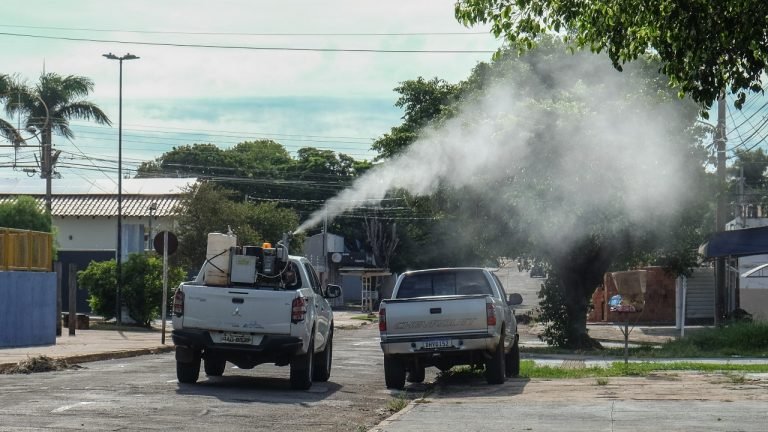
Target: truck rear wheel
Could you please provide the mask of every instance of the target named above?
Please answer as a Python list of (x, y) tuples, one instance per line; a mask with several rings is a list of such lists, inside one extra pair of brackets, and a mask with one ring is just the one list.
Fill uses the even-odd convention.
[(177, 360), (176, 365), (177, 374), (177, 378), (180, 383), (191, 384), (196, 383), (198, 379), (199, 375), (200, 367), (200, 355), (196, 354), (191, 362), (182, 362)]
[(311, 387), (313, 374), (314, 341), (312, 338), (309, 344), (307, 353), (302, 355), (297, 355), (291, 358), (290, 363), (290, 385), (292, 389), (299, 390), (306, 390)]
[(333, 331), (332, 327), (328, 334), (328, 338), (324, 350), (314, 357), (315, 363), (313, 367), (313, 381), (322, 382), (327, 382), (330, 376), (332, 361), (332, 347)]
[(486, 361), (486, 368), (485, 373), (487, 384), (503, 384), (505, 380), (505, 364), (504, 341), (504, 332), (502, 331), (498, 345), (495, 351), (490, 359)]
[(204, 361), (204, 370), (207, 376), (221, 376), (224, 372), (226, 364), (226, 360), (218, 358), (213, 357), (211, 358), (206, 358)]
[(520, 361), (519, 340), (516, 340), (510, 352), (506, 355), (505, 364), (505, 373), (506, 377), (517, 377), (520, 372)]
[(391, 356), (385, 355), (384, 359), (385, 379), (386, 387), (392, 389), (403, 389), (405, 384), (405, 377), (406, 373), (404, 364), (401, 359)]

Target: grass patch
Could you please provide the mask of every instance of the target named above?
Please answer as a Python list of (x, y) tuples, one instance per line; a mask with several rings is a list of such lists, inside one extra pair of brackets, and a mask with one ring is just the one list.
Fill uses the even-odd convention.
[(375, 314), (362, 314), (360, 315), (355, 315), (350, 317), (350, 319), (360, 320), (370, 322), (377, 322), (379, 317)]
[(654, 372), (677, 371), (694, 371), (714, 373), (733, 372), (744, 372), (763, 373), (768, 372), (768, 364), (716, 364), (689, 362), (632, 362), (626, 365), (621, 361), (613, 362), (606, 367), (593, 366), (579, 369), (564, 369), (559, 367), (545, 366), (536, 366), (532, 360), (521, 361), (521, 370), (520, 377), (527, 378), (546, 378), (550, 379), (567, 378), (586, 378), (636, 376), (646, 376)]
[[(522, 360), (519, 378), (563, 379), (596, 378), (596, 385), (606, 385), (609, 377), (642, 377), (658, 372), (681, 371), (693, 371), (709, 373), (725, 373), (735, 383), (743, 373), (768, 373), (768, 364), (717, 364), (690, 362), (632, 362), (625, 365), (623, 361), (612, 362), (607, 367), (593, 366), (575, 369), (556, 366), (537, 365), (531, 360)], [(468, 366), (460, 366), (439, 374), (438, 381), (449, 381), (453, 384), (459, 384), (479, 379), (484, 377), (484, 369), (475, 369)]]
[[(641, 358), (691, 358), (714, 357), (732, 357), (736, 356), (768, 358), (768, 322), (740, 322), (721, 327), (700, 329), (680, 339), (672, 340), (662, 344), (641, 344), (641, 346), (628, 348), (630, 357)], [(622, 358), (624, 354), (624, 347), (598, 349), (586, 351), (582, 350), (577, 351), (555, 347), (521, 347), (521, 352), (533, 354), (576, 354)]]
[(596, 379), (596, 385), (600, 386), (604, 386), (608, 384), (609, 382), (610, 381), (606, 378), (602, 378), (602, 377)]
[(407, 397), (407, 392), (402, 392), (398, 394), (398, 395), (387, 402), (387, 408), (390, 412), (394, 413), (398, 412), (403, 409), (408, 405), (409, 401)]

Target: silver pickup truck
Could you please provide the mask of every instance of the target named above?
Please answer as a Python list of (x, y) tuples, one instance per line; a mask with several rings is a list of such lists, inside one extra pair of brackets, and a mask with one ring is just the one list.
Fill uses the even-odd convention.
[(520, 364), (517, 325), (511, 305), (520, 304), (522, 299), (518, 293), (507, 297), (501, 282), (493, 272), (483, 268), (444, 268), (405, 272), (398, 278), (391, 298), (382, 300), (379, 311), (379, 326), (382, 350), (384, 354), (385, 380), (387, 388), (403, 389), (407, 375), (408, 382), (420, 382), (424, 380), (426, 367), (434, 366), (443, 371), (462, 364), (485, 368), (485, 376), (489, 384), (502, 384), (506, 377), (518, 376)]

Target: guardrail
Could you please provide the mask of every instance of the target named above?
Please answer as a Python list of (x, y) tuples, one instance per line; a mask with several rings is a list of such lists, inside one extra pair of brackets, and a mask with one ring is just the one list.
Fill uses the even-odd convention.
[(52, 271), (53, 237), (52, 233), (4, 228), (0, 228), (0, 271), (41, 271), (48, 272)]

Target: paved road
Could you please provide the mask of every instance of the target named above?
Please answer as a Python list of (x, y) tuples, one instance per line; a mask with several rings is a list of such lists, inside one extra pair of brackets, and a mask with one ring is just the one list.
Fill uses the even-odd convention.
[(394, 394), (384, 388), (382, 358), (378, 342), (378, 331), (374, 325), (358, 330), (337, 330), (335, 335), (334, 362), (331, 379), (328, 383), (317, 383), (308, 391), (293, 391), (289, 389), (289, 368), (263, 364), (251, 370), (234, 369), (230, 363), (223, 377), (207, 379), (201, 371), (201, 381), (195, 385), (181, 385), (176, 381), (174, 355), (169, 353), (116, 360), (82, 363), (82, 369), (21, 375), (0, 375), (0, 431), (54, 430), (132, 431), (159, 430), (209, 431), (217, 430), (282, 431), (310, 430), (317, 431), (352, 431), (365, 430), (389, 415), (385, 408)]

